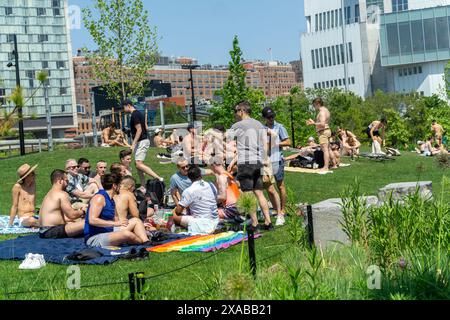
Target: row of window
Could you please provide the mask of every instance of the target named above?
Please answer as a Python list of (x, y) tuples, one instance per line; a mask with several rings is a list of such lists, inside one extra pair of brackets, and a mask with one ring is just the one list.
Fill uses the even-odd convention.
[[(36, 12), (37, 16), (47, 16), (47, 9), (45, 8), (36, 8)], [(62, 10), (59, 8), (52, 8), (53, 16), (61, 16), (62, 14)], [(10, 16), (14, 14), (13, 9), (12, 7), (5, 7), (5, 14), (6, 16)]]
[(422, 74), (423, 72), (422, 66), (414, 66), (416, 67), (403, 68), (399, 69), (399, 77), (409, 76), (413, 75)]
[(312, 65), (313, 69), (328, 67), (337, 65), (344, 64), (345, 59), (344, 55), (346, 55), (347, 63), (353, 63), (353, 55), (352, 44), (350, 41), (346, 46), (346, 53), (344, 53), (344, 46), (343, 44), (326, 47), (313, 50), (311, 50)]
[[(315, 14), (315, 32), (319, 31), (326, 30), (342, 26), (342, 9), (337, 9), (321, 13)], [(359, 22), (360, 18), (360, 9), (358, 3), (354, 8), (354, 17), (352, 20), (352, 7), (349, 6), (345, 7), (344, 14), (345, 23), (348, 25), (354, 22)]]
[[(314, 89), (322, 89), (338, 87), (344, 86), (346, 85), (346, 81), (345, 78), (343, 78), (341, 79), (333, 80), (320, 82), (314, 83)], [(354, 77), (350, 77), (349, 79), (348, 77), (348, 84), (355, 84), (355, 79)]]
[(386, 25), (387, 41), (389, 55), (399, 55), (419, 53), (423, 53), (427, 51), (445, 50), (450, 49), (450, 38), (449, 34), (450, 22), (450, 17), (439, 17), (435, 18), (432, 18), (420, 20), (396, 23), (391, 23)]

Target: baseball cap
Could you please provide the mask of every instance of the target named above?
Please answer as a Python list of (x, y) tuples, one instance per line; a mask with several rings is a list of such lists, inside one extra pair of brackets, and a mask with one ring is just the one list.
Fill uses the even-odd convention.
[(128, 99), (127, 99), (122, 102), (122, 106), (132, 105), (132, 106), (134, 105), (132, 101)]
[(155, 134), (158, 134), (163, 131), (163, 130), (159, 128), (155, 130)]
[(188, 131), (195, 128), (196, 127), (192, 124), (189, 124), (187, 128)]
[(262, 116), (267, 119), (268, 118), (273, 118), (277, 115), (276, 114), (273, 110), (273, 109), (269, 107), (265, 107), (267, 108), (264, 108), (262, 112)]

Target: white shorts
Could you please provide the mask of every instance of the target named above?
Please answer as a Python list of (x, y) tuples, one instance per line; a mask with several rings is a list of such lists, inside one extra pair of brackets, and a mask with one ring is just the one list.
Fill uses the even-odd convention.
[(145, 161), (146, 157), (147, 157), (147, 153), (150, 147), (150, 141), (147, 139), (146, 139), (139, 142), (135, 149), (135, 161)]
[(196, 219), (192, 216), (186, 215), (183, 215), (181, 219), (181, 223), (180, 223), (182, 227), (186, 227), (186, 228), (188, 227), (190, 222), (194, 219)]

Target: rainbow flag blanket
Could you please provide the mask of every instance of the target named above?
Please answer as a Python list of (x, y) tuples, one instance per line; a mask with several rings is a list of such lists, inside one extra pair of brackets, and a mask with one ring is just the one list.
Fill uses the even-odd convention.
[[(227, 232), (213, 235), (193, 236), (161, 245), (146, 249), (151, 252), (161, 253), (176, 252), (210, 252), (222, 249), (225, 249), (247, 240), (248, 237), (242, 232)], [(261, 235), (255, 235), (255, 239), (261, 237)]]

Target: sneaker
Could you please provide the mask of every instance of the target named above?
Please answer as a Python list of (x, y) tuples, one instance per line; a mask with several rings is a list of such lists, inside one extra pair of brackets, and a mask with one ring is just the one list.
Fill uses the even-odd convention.
[(43, 255), (39, 254), (35, 254), (34, 256), (33, 254), (33, 257), (35, 261), (36, 265), (36, 269), (38, 269), (46, 265), (46, 263)]
[(30, 253), (29, 253), (25, 255), (25, 258), (19, 266), (19, 269), (24, 270), (24, 269), (28, 269), (28, 267), (32, 261), (32, 256), (34, 256)]
[(265, 225), (265, 223), (262, 227), (262, 229), (266, 231), (273, 231), (274, 229), (274, 227), (272, 223), (268, 224), (270, 225)]
[(283, 215), (278, 215), (276, 222), (276, 226), (281, 226), (285, 225), (285, 216)]

